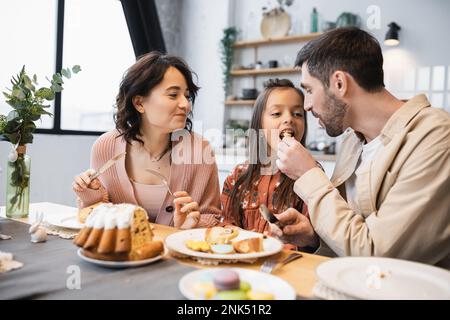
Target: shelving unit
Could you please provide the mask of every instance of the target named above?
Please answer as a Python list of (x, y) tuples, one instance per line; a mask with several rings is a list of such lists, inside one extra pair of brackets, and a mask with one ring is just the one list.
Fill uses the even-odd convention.
[(322, 33), (318, 32), (320, 33), (313, 33), (301, 35), (296, 35), (277, 38), (262, 39), (258, 40), (242, 41), (237, 42), (234, 44), (234, 48), (256, 47), (264, 45), (276, 44), (285, 43), (302, 42), (311, 40), (320, 35)]
[(228, 100), (223, 103), (226, 105), (234, 106), (239, 105), (253, 105), (255, 101), (256, 100)]
[[(284, 37), (264, 39), (241, 41), (235, 43), (233, 47), (236, 49), (240, 49), (253, 48), (253, 59), (255, 63), (258, 61), (258, 48), (262, 46), (267, 46), (291, 43), (302, 43), (313, 39), (322, 33), (309, 33), (311, 34), (297, 35), (293, 35)], [(291, 67), (279, 67), (277, 68), (253, 69), (246, 69), (232, 70), (230, 74), (232, 78), (241, 77), (253, 77), (253, 86), (256, 87), (256, 80), (258, 76), (262, 76), (286, 74), (299, 73), (298, 69)], [(255, 100), (228, 100), (224, 102), (225, 106), (245, 106), (254, 104)]]
[[(246, 56), (246, 61), (251, 60), (256, 64), (259, 60), (259, 48), (265, 46), (281, 46), (292, 43), (303, 43), (313, 39), (322, 33), (310, 33), (312, 34), (296, 35), (277, 38), (263, 39), (236, 42), (233, 47), (235, 51), (240, 50), (253, 50), (245, 52)], [(280, 75), (286, 75), (286, 77), (300, 72), (299, 69), (292, 66), (281, 66), (276, 68), (250, 69), (237, 69), (231, 71), (230, 74), (232, 81), (239, 81), (236, 79), (241, 79), (246, 77), (253, 78), (253, 88), (262, 90), (256, 86), (258, 77), (265, 77), (275, 75), (280, 78)], [(225, 108), (224, 121), (224, 131), (229, 120), (250, 120), (250, 111), (249, 107), (253, 107), (255, 100), (242, 100), (228, 100), (224, 101)], [(265, 60), (273, 58), (273, 60), (279, 60), (280, 54), (285, 52), (282, 48), (281, 51), (274, 53), (260, 51)], [(235, 84), (235, 89), (243, 87)], [(237, 92), (232, 92), (233, 95), (238, 96)], [(244, 82), (247, 80), (238, 80)], [(235, 55), (234, 59), (238, 58)]]
[(231, 76), (248, 76), (265, 75), (278, 74), (299, 72), (299, 70), (295, 68), (270, 68), (268, 69), (252, 69), (234, 70), (230, 72)]

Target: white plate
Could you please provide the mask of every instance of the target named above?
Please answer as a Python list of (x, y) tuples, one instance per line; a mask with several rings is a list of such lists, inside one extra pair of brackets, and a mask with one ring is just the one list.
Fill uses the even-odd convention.
[[(263, 246), (264, 252), (248, 253), (220, 254), (200, 252), (192, 250), (186, 247), (186, 241), (191, 240), (204, 240), (206, 228), (201, 228), (199, 229), (193, 229), (177, 232), (168, 236), (165, 240), (165, 246), (170, 250), (186, 255), (194, 257), (211, 259), (234, 260), (253, 259), (273, 255), (279, 252), (283, 249), (283, 244), (280, 240), (270, 237), (263, 240)], [(261, 233), (259, 233), (243, 230), (239, 230), (239, 235), (231, 241), (237, 241), (249, 238), (258, 237), (262, 237)]]
[(125, 268), (138, 267), (152, 263), (161, 259), (162, 259), (163, 255), (159, 255), (155, 257), (143, 260), (131, 261), (110, 261), (94, 259), (83, 255), (83, 249), (79, 248), (77, 252), (78, 255), (81, 259), (86, 261), (103, 267), (112, 268), (118, 268), (116, 269)]
[[(422, 299), (450, 299), (450, 272), (446, 270), (429, 265), (404, 260), (388, 258), (366, 257), (347, 257), (332, 259), (321, 264), (317, 267), (316, 272), (318, 277), (324, 284), (332, 289), (343, 293), (352, 297), (363, 299)], [(382, 278), (370, 276), (370, 269), (378, 269), (383, 273), (384, 277)]]
[[(297, 297), (294, 288), (289, 283), (278, 277), (258, 271), (239, 268), (230, 268), (237, 272), (241, 281), (247, 281), (251, 286), (252, 290), (264, 292), (273, 294), (276, 300), (293, 300)], [(193, 289), (196, 283), (200, 282), (206, 278), (212, 277), (215, 271), (216, 272), (222, 269), (220, 268), (212, 268), (208, 269), (205, 269), (193, 271), (183, 276), (179, 282), (179, 290), (185, 297), (191, 300), (198, 300)]]
[(55, 216), (52, 216), (48, 218), (44, 218), (44, 220), (48, 222), (50, 224), (59, 227), (78, 230), (83, 228), (85, 226), (79, 222), (77, 218), (77, 215), (73, 216), (67, 216), (63, 218)]
[(44, 221), (52, 225), (59, 227), (78, 230), (83, 228), (84, 225), (78, 222), (77, 217), (78, 209), (74, 207), (67, 206), (53, 203), (44, 202), (40, 203), (36, 203), (30, 204), (30, 210), (29, 221), (31, 224), (34, 220), (36, 214), (42, 212), (44, 213)]

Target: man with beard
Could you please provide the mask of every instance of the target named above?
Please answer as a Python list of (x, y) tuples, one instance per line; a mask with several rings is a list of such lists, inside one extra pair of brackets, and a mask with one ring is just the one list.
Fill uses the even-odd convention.
[(305, 202), (309, 209), (310, 220), (293, 212), (286, 212), (278, 217), (285, 226), (282, 231), (273, 226), (272, 232), (302, 245), (302, 236), (309, 233), (313, 227), (321, 239), (321, 249), (328, 246), (337, 256), (381, 256), (405, 259), (450, 267), (450, 115), (443, 110), (432, 108), (425, 95), (418, 95), (406, 102), (398, 99), (385, 89), (383, 79), (383, 59), (381, 49), (376, 39), (366, 32), (356, 28), (341, 28), (326, 33), (305, 45), (298, 54), (295, 65), (301, 68), (302, 76), (301, 85), (305, 91), (304, 110), (312, 112), (330, 136), (343, 135), (334, 173), (331, 180), (317, 167), (314, 159), (304, 147), (294, 139), (286, 138), (279, 144), (277, 165), (283, 173), (295, 180), (294, 190)]

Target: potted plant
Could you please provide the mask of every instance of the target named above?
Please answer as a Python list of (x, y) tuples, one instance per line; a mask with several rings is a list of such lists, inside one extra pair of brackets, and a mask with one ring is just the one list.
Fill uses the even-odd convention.
[(226, 97), (228, 93), (230, 84), (230, 72), (232, 67), (233, 59), (233, 46), (237, 39), (238, 31), (235, 27), (230, 27), (223, 30), (223, 36), (221, 40), (220, 46), (221, 56), (221, 60), (223, 64), (223, 76), (225, 96)]
[(7, 183), (6, 194), (6, 213), (7, 217), (27, 217), (28, 213), (29, 205), (30, 165), (30, 158), (26, 153), (26, 144), (33, 143), (33, 134), (36, 128), (35, 121), (39, 121), (42, 115), (53, 115), (45, 109), (51, 107), (45, 102), (54, 100), (56, 92), (62, 92), (64, 83), (63, 77), (70, 79), (72, 74), (81, 71), (80, 66), (77, 65), (71, 68), (62, 69), (60, 73), (55, 73), (51, 79), (46, 78), (50, 82), (50, 86), (46, 87), (36, 88), (38, 84), (36, 75), (29, 77), (25, 70), (25, 65), (22, 69), (19, 74), (11, 79), (12, 88), (3, 93), (7, 102), (13, 109), (6, 115), (0, 115), (0, 139), (11, 142), (13, 147), (8, 156), (8, 160), (6, 176)]

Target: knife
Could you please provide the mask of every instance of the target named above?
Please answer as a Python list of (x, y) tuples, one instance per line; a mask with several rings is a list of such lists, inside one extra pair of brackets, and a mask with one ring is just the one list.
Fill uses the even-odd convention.
[(284, 226), (269, 210), (266, 205), (262, 204), (261, 204), (259, 208), (259, 211), (261, 215), (266, 221), (270, 223), (275, 224), (281, 228)]
[(127, 153), (125, 152), (122, 153), (115, 156), (109, 160), (99, 169), (91, 176), (90, 177), (91, 181), (97, 178), (102, 174), (109, 168), (118, 160)]

